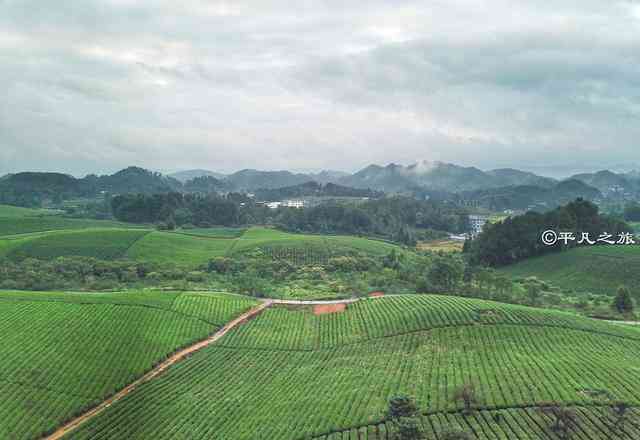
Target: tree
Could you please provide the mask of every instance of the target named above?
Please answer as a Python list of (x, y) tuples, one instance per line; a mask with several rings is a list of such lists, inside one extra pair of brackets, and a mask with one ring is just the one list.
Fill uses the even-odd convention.
[(533, 306), (537, 305), (540, 299), (541, 293), (541, 287), (537, 281), (538, 280), (527, 280), (526, 289), (527, 297), (529, 301), (529, 304)]
[(446, 257), (439, 257), (434, 260), (427, 274), (427, 280), (434, 290), (448, 292), (453, 291), (461, 282), (464, 270), (461, 262), (453, 257), (448, 256)]
[(478, 403), (478, 399), (476, 393), (475, 388), (473, 384), (467, 383), (462, 386), (455, 391), (454, 396), (454, 401), (458, 402), (462, 402), (464, 406), (464, 413), (467, 414), (471, 413), (473, 406)]
[(391, 399), (388, 406), (387, 417), (396, 427), (397, 433), (395, 438), (398, 440), (420, 440), (424, 439), (424, 435), (421, 429), (417, 419), (419, 415), (419, 409), (413, 399), (407, 396), (398, 396)]
[(412, 417), (403, 417), (398, 419), (396, 424), (398, 432), (396, 438), (399, 440), (422, 440), (425, 438), (422, 430), (416, 418)]
[(630, 405), (623, 401), (617, 401), (612, 404), (611, 409), (613, 420), (613, 429), (616, 430), (620, 429), (621, 431), (624, 427), (624, 424), (627, 418), (628, 414), (628, 410), (630, 409)]
[(413, 417), (418, 416), (419, 410), (413, 399), (407, 396), (398, 396), (393, 398), (389, 401), (387, 413), (387, 418), (392, 420), (403, 417)]
[(620, 286), (618, 290), (616, 296), (613, 301), (612, 306), (618, 313), (624, 314), (628, 313), (632, 313), (634, 309), (634, 305), (628, 288), (624, 286)]
[(578, 417), (575, 411), (556, 402), (548, 402), (550, 403), (545, 403), (537, 410), (542, 414), (550, 418), (550, 422), (549, 429), (558, 435), (562, 439), (570, 439), (573, 433), (577, 429), (579, 422)]

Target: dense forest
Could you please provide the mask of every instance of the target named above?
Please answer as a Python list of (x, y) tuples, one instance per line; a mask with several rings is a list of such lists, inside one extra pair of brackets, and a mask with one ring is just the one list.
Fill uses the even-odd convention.
[(542, 233), (547, 230), (552, 230), (558, 232), (572, 232), (579, 240), (583, 233), (587, 233), (594, 239), (605, 233), (611, 234), (613, 238), (617, 240), (619, 234), (626, 232), (633, 233), (632, 228), (623, 221), (617, 218), (600, 214), (598, 206), (582, 199), (577, 200), (543, 214), (535, 212), (528, 212), (524, 215), (508, 218), (502, 222), (494, 224), (487, 224), (481, 234), (475, 239), (465, 244), (465, 251), (468, 255), (471, 262), (495, 267), (510, 264), (530, 257), (563, 250), (569, 247), (578, 246), (578, 240), (566, 244), (559, 242), (552, 246), (544, 245), (541, 239)]
[(273, 224), (287, 231), (318, 233), (356, 234), (376, 236), (408, 244), (415, 244), (415, 231), (427, 229), (452, 232), (464, 232), (468, 225), (468, 217), (465, 211), (442, 204), (405, 197), (391, 197), (354, 204), (340, 204), (330, 203), (303, 209), (287, 208), (271, 209), (242, 194), (232, 193), (223, 196), (212, 194), (186, 194), (173, 192), (161, 194), (130, 194), (113, 197), (111, 206), (114, 217), (121, 221), (137, 223), (157, 223), (169, 229), (180, 227), (205, 227), (213, 225), (233, 226), (257, 224)]

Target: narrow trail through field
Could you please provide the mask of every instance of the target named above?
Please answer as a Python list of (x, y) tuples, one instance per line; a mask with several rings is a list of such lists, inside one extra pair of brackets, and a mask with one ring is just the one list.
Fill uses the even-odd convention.
[(132, 392), (141, 385), (157, 377), (173, 365), (179, 362), (194, 353), (212, 344), (217, 341), (235, 327), (244, 323), (264, 310), (273, 304), (273, 300), (266, 300), (229, 322), (209, 337), (181, 350), (174, 354), (164, 361), (159, 364), (143, 376), (131, 383), (115, 394), (101, 403), (65, 424), (50, 435), (43, 437), (44, 440), (59, 440), (89, 420), (96, 416), (115, 403), (119, 401)]

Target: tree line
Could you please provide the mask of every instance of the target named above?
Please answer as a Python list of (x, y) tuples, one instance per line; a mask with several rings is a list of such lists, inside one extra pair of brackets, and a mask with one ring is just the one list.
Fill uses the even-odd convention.
[(231, 193), (225, 195), (211, 194), (189, 194), (172, 192), (159, 194), (127, 194), (113, 197), (111, 201), (112, 213), (117, 220), (136, 223), (161, 223), (169, 229), (180, 227), (206, 227), (214, 225), (235, 226), (258, 224), (273, 224), (287, 231), (330, 234), (350, 234), (376, 236), (410, 245), (416, 244), (416, 231), (425, 230), (464, 232), (468, 226), (468, 217), (465, 211), (434, 202), (422, 201), (406, 197), (392, 197), (356, 203), (329, 203), (301, 209), (289, 208), (270, 209), (243, 194)]
[[(493, 224), (487, 224), (477, 238), (466, 242), (464, 250), (472, 263), (495, 267), (511, 264), (531, 257), (560, 251), (570, 247), (580, 246), (579, 241), (583, 233), (587, 233), (592, 240), (597, 238), (606, 232), (615, 238), (622, 233), (633, 233), (633, 229), (621, 219), (611, 216), (600, 214), (598, 206), (588, 201), (581, 199), (576, 200), (546, 213), (528, 212), (524, 215), (508, 218), (501, 222)], [(563, 232), (572, 232), (577, 239), (568, 243), (558, 242), (553, 245), (545, 245), (541, 239), (543, 232), (551, 229), (557, 233)]]

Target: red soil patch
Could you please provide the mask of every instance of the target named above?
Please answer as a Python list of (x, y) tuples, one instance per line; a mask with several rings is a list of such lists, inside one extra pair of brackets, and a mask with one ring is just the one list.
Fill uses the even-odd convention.
[(375, 298), (382, 297), (386, 294), (384, 292), (380, 291), (375, 291), (377, 292), (372, 292), (367, 295), (371, 298)]
[(345, 312), (347, 305), (343, 303), (339, 303), (337, 304), (332, 304), (314, 305), (313, 310), (314, 315), (318, 315)]

